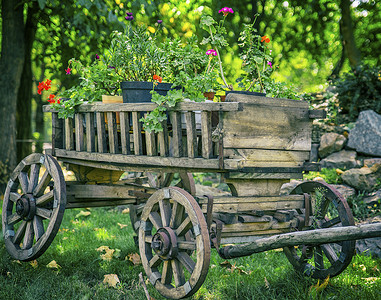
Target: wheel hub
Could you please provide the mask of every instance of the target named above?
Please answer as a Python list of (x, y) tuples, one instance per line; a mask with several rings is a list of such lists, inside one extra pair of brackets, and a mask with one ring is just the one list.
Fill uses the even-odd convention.
[(32, 220), (35, 214), (36, 210), (36, 206), (34, 197), (30, 194), (24, 194), (17, 200), (16, 205), (16, 213), (24, 220)]
[(153, 236), (151, 245), (156, 254), (160, 256), (162, 259), (167, 260), (174, 258), (177, 254), (178, 253), (177, 242), (177, 237), (174, 231), (169, 227), (165, 227), (158, 229), (157, 233)]

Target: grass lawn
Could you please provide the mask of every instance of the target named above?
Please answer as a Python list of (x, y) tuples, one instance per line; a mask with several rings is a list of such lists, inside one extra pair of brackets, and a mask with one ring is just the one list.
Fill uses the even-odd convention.
[[(21, 263), (12, 259), (7, 253), (1, 234), (0, 241), (0, 299), (132, 299), (146, 299), (144, 290), (139, 281), (139, 275), (141, 271), (146, 279), (142, 265), (133, 263), (129, 258), (133, 254), (138, 252), (133, 240), (133, 233), (128, 214), (123, 214), (121, 209), (113, 208), (92, 208), (87, 216), (78, 209), (66, 211), (60, 230), (49, 249), (34, 263)], [(191, 299), (368, 299), (381, 299), (381, 260), (357, 255), (346, 270), (339, 276), (329, 280), (328, 285), (320, 285), (316, 289), (317, 281), (297, 274), (281, 251), (269, 251), (242, 258), (230, 260), (227, 264), (217, 254), (213, 249), (212, 256), (207, 278), (200, 290)], [(112, 288), (104, 283), (104, 275), (116, 274), (121, 282)], [(102, 246), (107, 246), (115, 252), (109, 251), (111, 260), (105, 260), (100, 256), (108, 253), (95, 250)], [(157, 299), (163, 299), (151, 285), (147, 283), (150, 296)], [(47, 267), (53, 260), (60, 266), (51, 268)]]

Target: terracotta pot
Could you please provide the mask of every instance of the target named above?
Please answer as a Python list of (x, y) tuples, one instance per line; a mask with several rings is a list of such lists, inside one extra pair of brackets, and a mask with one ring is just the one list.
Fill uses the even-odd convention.
[[(102, 103), (108, 104), (123, 103), (123, 98), (124, 97), (120, 96), (102, 95)], [(120, 117), (119, 113), (116, 113), (116, 123), (119, 124), (120, 122)], [(105, 112), (105, 122), (107, 125), (107, 115)]]
[(204, 94), (204, 98), (205, 97), (209, 100), (213, 100), (215, 95), (215, 92), (204, 92), (203, 96)]
[(220, 102), (225, 102), (226, 95), (220, 95)]

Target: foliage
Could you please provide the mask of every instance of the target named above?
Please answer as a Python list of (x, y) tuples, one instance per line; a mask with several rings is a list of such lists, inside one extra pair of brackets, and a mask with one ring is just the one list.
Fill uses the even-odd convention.
[(368, 205), (363, 201), (364, 195), (364, 193), (359, 193), (356, 195), (348, 198), (347, 200), (350, 207), (352, 211), (354, 217), (358, 220), (364, 220), (370, 217), (378, 216), (381, 212), (381, 200), (378, 201), (378, 204), (375, 204), (373, 207)]
[(322, 168), (320, 171), (316, 172), (312, 171), (307, 174), (304, 174), (304, 179), (311, 180), (312, 180), (317, 177), (319, 177), (323, 179), (326, 183), (331, 184), (341, 184), (342, 182), (342, 180), (338, 172), (334, 169)]
[(361, 111), (371, 109), (380, 114), (381, 112), (381, 67), (373, 67), (366, 65), (362, 65), (352, 71), (345, 74), (342, 78), (334, 80), (332, 84), (335, 88), (334, 90), (337, 94), (339, 106), (342, 114), (349, 114), (349, 121), (355, 121)]

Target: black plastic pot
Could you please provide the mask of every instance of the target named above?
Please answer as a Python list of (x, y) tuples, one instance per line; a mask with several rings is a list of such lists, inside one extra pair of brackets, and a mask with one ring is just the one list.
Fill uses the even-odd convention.
[(247, 95), (251, 95), (265, 97), (266, 95), (266, 93), (255, 92), (243, 91), (226, 91), (225, 93), (227, 97), (229, 93), (242, 94)]
[[(152, 97), (151, 92), (153, 88), (153, 82), (137, 81), (125, 81), (121, 82), (121, 86), (123, 99), (123, 103), (142, 103), (151, 102)], [(159, 83), (155, 88), (156, 92), (161, 95), (166, 95), (169, 90), (171, 90), (172, 84), (170, 83)]]

